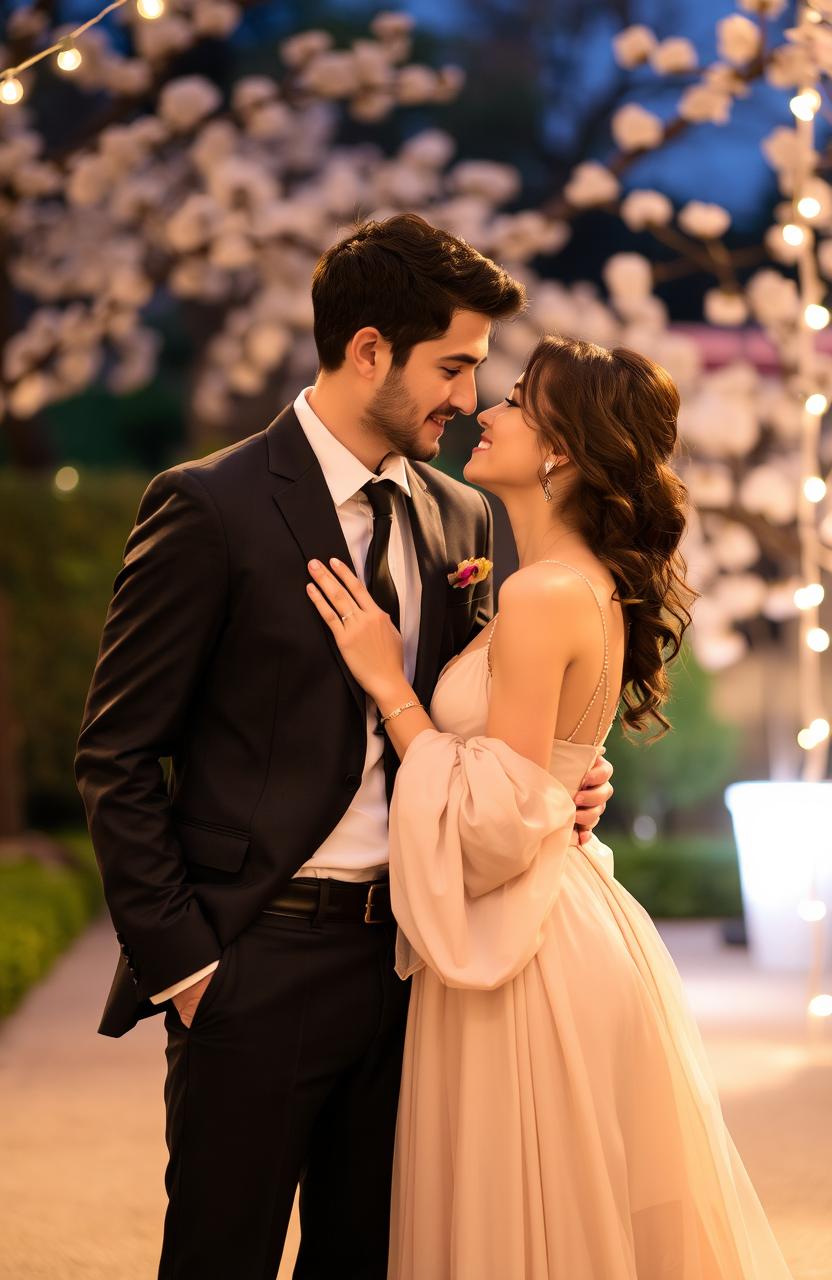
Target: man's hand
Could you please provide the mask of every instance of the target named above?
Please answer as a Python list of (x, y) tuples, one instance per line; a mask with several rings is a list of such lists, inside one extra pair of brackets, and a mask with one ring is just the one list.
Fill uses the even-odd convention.
[(598, 823), (614, 790), (609, 781), (613, 772), (613, 766), (604, 758), (605, 748), (601, 747), (593, 765), (582, 781), (582, 787), (575, 799), (577, 809), (576, 822), (579, 843), (584, 844), (590, 839), (593, 829)]
[(186, 1028), (190, 1028), (198, 1006), (203, 995), (214, 975), (213, 971), (173, 997), (172, 1000), (182, 1021)]

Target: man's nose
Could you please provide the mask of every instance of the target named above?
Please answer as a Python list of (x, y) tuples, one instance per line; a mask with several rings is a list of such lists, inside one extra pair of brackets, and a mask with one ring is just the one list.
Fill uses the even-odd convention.
[(452, 406), (467, 416), (475, 412), (477, 404), (477, 390), (473, 374), (468, 378), (459, 380), (459, 384), (455, 387), (451, 400)]

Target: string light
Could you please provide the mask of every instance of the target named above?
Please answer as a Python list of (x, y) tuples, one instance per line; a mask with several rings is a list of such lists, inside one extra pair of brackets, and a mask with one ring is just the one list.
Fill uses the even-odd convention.
[(797, 209), (801, 216), (810, 220), (818, 217), (821, 211), (821, 205), (818, 199), (813, 196), (804, 196), (797, 201)]
[(822, 653), (826, 651), (830, 645), (830, 637), (828, 632), (823, 628), (818, 626), (810, 628), (806, 636), (806, 642), (808, 646), (813, 652)]
[(2, 83), (0, 83), (0, 100), (5, 105), (14, 105), (22, 100), (24, 93), (23, 87), (19, 79), (10, 72), (3, 76)]
[(827, 327), (830, 321), (830, 313), (827, 308), (819, 304), (812, 303), (805, 307), (804, 315), (807, 326), (815, 331), (820, 331)]
[(822, 416), (826, 411), (829, 405), (827, 397), (823, 393), (817, 392), (807, 397), (805, 404), (806, 411), (816, 416)]
[(827, 1017), (832, 1016), (832, 994), (822, 993), (812, 998), (809, 1003), (808, 1010), (811, 1015), (817, 1017)]
[(77, 47), (71, 44), (67, 43), (59, 52), (56, 59), (57, 65), (62, 71), (69, 72), (76, 70), (81, 64), (82, 60), (82, 56)]
[(809, 502), (815, 504), (821, 502), (826, 495), (827, 487), (825, 482), (820, 476), (809, 476), (804, 480), (803, 489), (804, 495)]
[(805, 610), (818, 607), (824, 598), (825, 592), (823, 586), (819, 583), (812, 583), (800, 588), (795, 591), (793, 596), (794, 602), (798, 609)]
[(789, 245), (793, 247), (798, 247), (804, 242), (805, 236), (805, 230), (797, 224), (793, 223), (787, 223), (782, 228), (782, 236), (784, 241)]
[[(18, 74), (53, 54), (58, 54), (57, 63), (63, 71), (74, 71), (80, 64), (82, 55), (75, 45), (76, 40), (92, 27), (99, 23), (112, 12), (121, 8), (131, 0), (114, 0), (92, 18), (82, 24), (59, 41), (40, 51), (18, 65), (8, 68), (1, 72), (0, 93), (0, 103), (7, 105), (16, 105), (24, 96), (23, 86), (17, 78)], [(137, 0), (136, 11), (141, 18), (152, 20), (161, 17), (165, 11), (165, 0)]]
[(804, 122), (811, 122), (821, 107), (822, 101), (821, 97), (816, 89), (808, 89), (794, 96), (790, 101), (790, 108), (795, 117)]

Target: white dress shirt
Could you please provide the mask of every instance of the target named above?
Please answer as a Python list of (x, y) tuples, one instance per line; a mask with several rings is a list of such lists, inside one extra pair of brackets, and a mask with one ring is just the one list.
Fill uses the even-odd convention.
[[(335, 438), (308, 403), (310, 388), (306, 388), (295, 400), (294, 411), (323, 472), (357, 574), (366, 584), (365, 563), (373, 531), (373, 511), (361, 487), (369, 481), (390, 480), (397, 484), (388, 552), (389, 569), (399, 598), (405, 674), (412, 681), (415, 669), (421, 608), (421, 578), (406, 505), (410, 489), (404, 458), (390, 454), (379, 474), (372, 472)], [(389, 861), (388, 836), (388, 814), (383, 763), (384, 738), (375, 733), (377, 708), (368, 697), (366, 701), (366, 750), (361, 782), (352, 802), (334, 829), (295, 876), (367, 881), (386, 875)], [(160, 1003), (188, 987), (217, 968), (217, 961), (150, 998), (153, 1004)]]

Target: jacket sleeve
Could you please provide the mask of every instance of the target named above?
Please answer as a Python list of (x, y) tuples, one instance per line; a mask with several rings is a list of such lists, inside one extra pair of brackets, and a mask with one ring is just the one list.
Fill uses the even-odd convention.
[(160, 759), (175, 754), (192, 700), (225, 618), (228, 582), (227, 546), (220, 515), (204, 484), (191, 473), (176, 468), (156, 477), (145, 492), (114, 587), (79, 737), (75, 769), (104, 886), (107, 903), (140, 999), (147, 998), (219, 958), (222, 948), (186, 882), (184, 857), (174, 827)]

